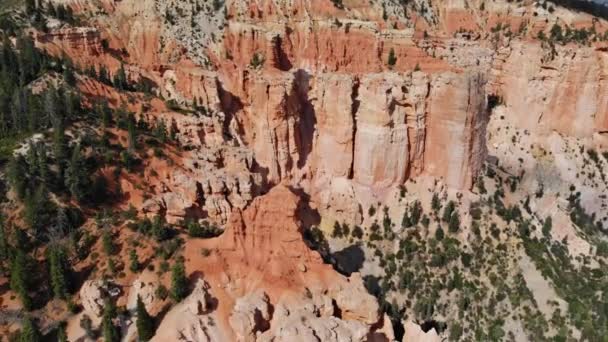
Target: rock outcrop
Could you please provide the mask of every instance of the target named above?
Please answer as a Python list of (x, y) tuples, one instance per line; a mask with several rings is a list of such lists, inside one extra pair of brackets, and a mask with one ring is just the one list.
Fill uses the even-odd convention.
[(411, 321), (404, 322), (404, 327), (405, 333), (403, 337), (403, 342), (438, 342), (442, 340), (434, 328), (426, 332), (422, 330), (421, 326)]
[[(337, 274), (329, 265), (325, 265), (318, 253), (309, 249), (304, 242), (298, 216), (305, 208), (297, 195), (283, 185), (279, 185), (263, 196), (256, 198), (245, 211), (235, 210), (222, 237), (210, 240), (187, 241), (185, 253), (187, 270), (200, 274), (208, 285), (202, 286), (200, 279), (191, 295), (170, 311), (159, 329), (155, 340), (212, 340), (220, 336), (228, 340), (245, 341), (306, 341), (312, 336), (321, 336), (330, 340), (343, 340), (364, 341), (369, 332), (375, 332), (382, 321), (376, 299), (367, 293), (361, 278), (355, 274), (349, 278)], [(201, 248), (211, 250), (204, 257), (200, 252)]]
[(85, 312), (92, 316), (96, 317), (100, 317), (103, 311), (105, 294), (105, 286), (101, 280), (87, 280), (82, 286), (79, 293), (82, 305)]

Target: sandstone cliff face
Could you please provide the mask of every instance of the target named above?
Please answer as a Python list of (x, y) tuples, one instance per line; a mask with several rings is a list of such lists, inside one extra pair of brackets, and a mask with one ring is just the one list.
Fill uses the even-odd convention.
[[(528, 3), (498, 2), (484, 5), (485, 11), (480, 10), (482, 1), (425, 1), (426, 12), (422, 17), (415, 11), (392, 4), (373, 4), (348, 0), (342, 10), (328, 0), (317, 1), (303, 0), (227, 1), (224, 14), (181, 2), (143, 1), (109, 1), (96, 5), (86, 1), (72, 2), (75, 9), (85, 13), (106, 13), (94, 19), (96, 28), (67, 33), (64, 28), (40, 38), (40, 44), (55, 52), (66, 51), (77, 60), (92, 60), (115, 71), (120, 64), (114, 54), (127, 62), (130, 79), (145, 77), (153, 81), (162, 95), (184, 104), (196, 102), (225, 115), (223, 129), (239, 145), (252, 151), (250, 167), (241, 170), (262, 180), (246, 182), (266, 188), (285, 181), (304, 188), (321, 211), (321, 216), (356, 223), (361, 222), (359, 207), (344, 200), (359, 203), (380, 199), (390, 189), (419, 174), (442, 178), (450, 187), (468, 189), (485, 158), (485, 127), (489, 117), (488, 98), (502, 100), (522, 128), (541, 134), (556, 131), (579, 137), (605, 131), (608, 102), (602, 94), (606, 93), (606, 55), (602, 47), (557, 47), (557, 56), (548, 60), (548, 50), (532, 38), (552, 20), (571, 25), (590, 25), (588, 18), (559, 9), (554, 13)], [(232, 206), (214, 200), (207, 210), (222, 222), (226, 222)], [(208, 195), (224, 192), (217, 181), (203, 181)], [(175, 204), (178, 212), (188, 207), (192, 200), (164, 199)], [(180, 20), (170, 13), (178, 9), (184, 17)], [(108, 42), (110, 50), (100, 48), (102, 38)], [(603, 23), (595, 23), (597, 31), (605, 28)], [(394, 63), (387, 63), (390, 54), (395, 56)], [(263, 62), (253, 65), (254, 55)], [(515, 38), (506, 31), (522, 35)]]
[(505, 53), (506, 57), (502, 60), (496, 60), (494, 72), (494, 87), (496, 94), (502, 96), (509, 112), (515, 116), (517, 126), (544, 135), (550, 134), (554, 130), (568, 136), (583, 138), (607, 130), (608, 99), (605, 95), (608, 91), (608, 55), (603, 48), (566, 46), (557, 48), (557, 55), (552, 58), (544, 58), (549, 52), (538, 44), (528, 44), (515, 41)]

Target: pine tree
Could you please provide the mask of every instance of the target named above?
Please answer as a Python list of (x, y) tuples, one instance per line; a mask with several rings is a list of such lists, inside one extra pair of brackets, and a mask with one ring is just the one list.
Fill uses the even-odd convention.
[(548, 237), (552, 236), (551, 235), (552, 225), (552, 220), (551, 216), (548, 216), (545, 220), (543, 224), (542, 230), (543, 236)]
[(395, 54), (395, 51), (392, 47), (389, 52), (388, 59), (387, 64), (388, 62), (389, 67), (393, 67), (396, 63), (397, 62), (397, 58)]
[(27, 176), (27, 170), (28, 168), (25, 159), (22, 155), (18, 155), (11, 159), (7, 167), (7, 177), (12, 188), (15, 193), (19, 199), (23, 200), (25, 197), (28, 183)]
[(111, 300), (106, 300), (104, 307), (102, 322), (102, 327), (103, 337), (105, 342), (119, 342), (119, 335), (118, 331), (114, 325), (113, 320), (116, 316), (116, 309), (114, 304)]
[(86, 75), (92, 78), (96, 79), (98, 78), (97, 71), (94, 65), (90, 65), (85, 71)]
[(188, 282), (185, 273), (185, 268), (182, 260), (177, 261), (172, 268), (172, 278), (171, 297), (177, 302), (179, 302), (185, 298), (187, 294), (188, 288)]
[(32, 175), (36, 176), (36, 171), (37, 171), (35, 167), (37, 162), (37, 156), (36, 147), (32, 141), (31, 140), (28, 144), (27, 150), (26, 154), (25, 159), (31, 171), (32, 171)]
[(111, 83), (110, 82), (107, 69), (106, 68), (104, 65), (101, 65), (99, 71), (99, 78), (100, 82), (107, 84)]
[(102, 102), (104, 103), (100, 106), (100, 113), (101, 115), (103, 128), (106, 129), (110, 127), (112, 122), (112, 112), (106, 102)]
[(29, 281), (30, 271), (30, 263), (26, 254), (22, 251), (18, 250), (13, 261), (11, 272), (10, 288), (16, 293), (25, 309), (27, 310), (31, 309), (31, 299), (29, 295), (30, 285)]
[(35, 342), (42, 341), (42, 337), (40, 332), (38, 328), (30, 317), (26, 316), (22, 322), (22, 327), (21, 331), (19, 335), (19, 342)]
[(130, 268), (131, 272), (135, 273), (139, 271), (140, 266), (137, 254), (135, 250), (136, 249), (132, 249), (131, 248), (129, 258), (130, 256)]
[(167, 131), (165, 123), (163, 119), (161, 119), (157, 121), (155, 129), (154, 134), (161, 142), (161, 143), (165, 143), (167, 139)]
[(18, 250), (24, 251), (29, 251), (30, 247), (30, 242), (28, 237), (24, 230), (20, 228), (15, 226), (14, 228), (13, 226), (13, 240), (15, 244), (15, 249)]
[(13, 128), (20, 132), (25, 131), (26, 127), (26, 123), (27, 103), (24, 92), (21, 88), (16, 88), (13, 93), (11, 101), (11, 109)]
[(67, 297), (69, 287), (69, 265), (65, 251), (61, 246), (53, 246), (48, 250), (49, 270), (51, 286), (55, 298), (64, 299)]
[(436, 240), (440, 241), (444, 239), (445, 234), (440, 225), (436, 230), (435, 235)]
[(29, 92), (25, 92), (25, 101), (27, 104), (26, 106), (27, 110), (25, 114), (25, 119), (27, 126), (28, 132), (33, 132), (37, 131), (40, 126), (44, 123), (40, 119), (40, 113), (43, 111), (39, 104), (38, 98)]
[(459, 231), (460, 227), (460, 220), (458, 211), (454, 210), (456, 211), (453, 211), (450, 217), (449, 222), (448, 229), (451, 233), (455, 233)]
[(105, 229), (102, 235), (102, 244), (104, 252), (109, 256), (113, 255), (114, 251), (114, 245), (112, 239), (111, 231), (109, 229)]
[(137, 320), (136, 325), (138, 333), (139, 341), (148, 341), (154, 336), (155, 332), (154, 319), (149, 314), (146, 309), (144, 304), (139, 295), (138, 294), (137, 301), (136, 311), (137, 315)]
[(156, 215), (152, 223), (151, 229), (151, 233), (154, 238), (158, 241), (161, 241), (167, 238), (167, 230), (165, 226), (165, 223), (163, 219), (160, 215)]
[(137, 137), (136, 132), (136, 121), (134, 116), (133, 113), (129, 113), (128, 116), (127, 120), (128, 142), (128, 149), (131, 153), (135, 151), (136, 145), (136, 141)]
[(63, 207), (58, 207), (57, 212), (56, 219), (52, 231), (53, 229), (50, 240), (53, 241), (61, 240), (62, 239), (71, 232), (71, 224), (69, 218), (68, 218), (66, 209)]
[(10, 260), (12, 253), (11, 247), (8, 242), (8, 237), (5, 229), (4, 220), (0, 214), (0, 275), (8, 276), (8, 271), (10, 271), (10, 267), (7, 268), (7, 264)]
[(441, 208), (441, 202), (438, 195), (435, 193), (433, 193), (431, 204), (432, 209), (436, 214)]
[(44, 94), (44, 113), (47, 118), (47, 122), (54, 122), (52, 120), (56, 117), (60, 117), (60, 113), (58, 113), (58, 99), (57, 90), (53, 87), (49, 87)]
[(80, 145), (76, 145), (73, 150), (71, 159), (66, 170), (65, 179), (65, 184), (70, 193), (77, 201), (82, 202), (86, 197), (91, 187), (91, 183), (85, 162), (84, 157), (81, 152)]
[(444, 222), (449, 222), (452, 216), (452, 215), (456, 209), (456, 205), (455, 202), (450, 200), (447, 204), (444, 210), (443, 216), (442, 218)]
[(10, 247), (8, 243), (8, 239), (6, 233), (5, 225), (3, 217), (0, 214), (0, 262), (1, 262), (9, 260), (10, 254)]
[(47, 186), (49, 182), (50, 178), (50, 173), (46, 145), (40, 142), (35, 146), (36, 154), (35, 165), (36, 172), (40, 182), (44, 185)]
[(53, 130), (53, 151), (55, 159), (59, 168), (58, 176), (60, 181), (63, 181), (64, 165), (67, 155), (67, 140), (65, 134), (65, 130), (63, 120), (60, 116), (56, 115), (51, 118), (52, 122)]
[(121, 64), (121, 66), (114, 76), (113, 83), (115, 88), (122, 90), (127, 90), (127, 80), (126, 73), (124, 68), (124, 64)]
[(54, 217), (56, 208), (54, 203), (50, 199), (47, 188), (42, 183), (33, 194), (26, 195), (24, 213), (24, 218), (29, 227), (37, 238), (41, 238), (47, 225), (52, 221), (52, 217)]
[(76, 78), (73, 70), (71, 67), (71, 66), (66, 65), (65, 67), (64, 65), (63, 76), (63, 77), (66, 83), (70, 86), (72, 86), (72, 87), (76, 85)]
[(109, 274), (115, 275), (116, 273), (116, 264), (113, 258), (109, 258), (107, 263), (108, 269), (108, 271), (111, 273)]

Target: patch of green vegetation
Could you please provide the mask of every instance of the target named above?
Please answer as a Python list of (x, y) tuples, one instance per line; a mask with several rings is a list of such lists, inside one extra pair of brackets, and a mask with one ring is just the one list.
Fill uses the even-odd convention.
[(0, 138), (0, 164), (6, 163), (12, 156), (14, 151), (19, 145), (29, 134), (25, 133), (21, 133), (16, 135)]

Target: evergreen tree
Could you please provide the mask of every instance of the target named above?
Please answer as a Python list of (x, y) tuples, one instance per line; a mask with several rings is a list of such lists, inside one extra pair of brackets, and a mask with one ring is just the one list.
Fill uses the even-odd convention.
[(55, 215), (55, 204), (50, 200), (48, 191), (42, 183), (33, 194), (26, 195), (24, 213), (24, 218), (29, 227), (32, 231), (34, 236), (38, 238), (43, 237), (44, 229), (54, 221), (52, 219)]
[(0, 214), (0, 262), (7, 261), (9, 260), (10, 256), (10, 246), (8, 243), (8, 239), (6, 233), (5, 225), (3, 217)]
[(70, 65), (65, 65), (63, 71), (63, 77), (65, 81), (69, 86), (74, 87), (76, 84), (76, 78), (73, 69)]
[(127, 90), (127, 85), (128, 87), (126, 73), (124, 68), (124, 64), (121, 64), (121, 66), (114, 76), (113, 83), (114, 87), (121, 90)]
[(66, 211), (65, 207), (59, 207), (57, 210), (56, 220), (52, 230), (49, 235), (49, 241), (58, 241), (62, 239), (71, 232), (71, 224)]
[(402, 225), (401, 223), (402, 228), (409, 228), (413, 226), (412, 220), (409, 213), (409, 208), (406, 208), (404, 215), (402, 219)]
[(101, 114), (103, 128), (106, 129), (110, 127), (112, 122), (112, 112), (106, 102), (103, 102), (100, 107), (100, 116)]
[(23, 200), (25, 197), (28, 183), (27, 174), (28, 167), (24, 157), (22, 155), (18, 155), (11, 159), (7, 167), (7, 177), (10, 185), (15, 193), (19, 199)]
[(104, 229), (104, 231), (102, 234), (102, 243), (103, 249), (106, 255), (110, 256), (114, 254), (114, 245), (112, 239), (111, 231), (108, 229)]
[(161, 143), (165, 143), (167, 139), (167, 131), (165, 123), (163, 119), (161, 119), (157, 121), (154, 133), (155, 137), (161, 141)]
[(24, 219), (28, 227), (32, 232), (32, 234), (38, 238), (42, 236), (43, 230), (49, 222), (51, 222), (50, 216), (53, 212), (54, 206), (49, 197), (47, 189), (43, 185), (39, 185), (35, 192), (27, 191), (24, 202)]
[(177, 302), (179, 302), (185, 298), (187, 294), (188, 288), (188, 283), (185, 272), (185, 267), (182, 260), (180, 258), (174, 265), (172, 269), (172, 278), (171, 297)]
[(168, 233), (163, 219), (160, 215), (156, 215), (152, 223), (151, 229), (151, 233), (152, 235), (157, 241), (161, 241), (167, 238)]
[(389, 67), (393, 67), (396, 63), (397, 62), (397, 58), (395, 52), (395, 51), (392, 47), (389, 52), (387, 63), (388, 63)]
[(137, 301), (136, 311), (137, 315), (137, 320), (136, 325), (138, 333), (139, 341), (148, 341), (154, 336), (155, 332), (154, 319), (149, 314), (146, 309), (144, 304), (139, 295), (138, 294)]
[(128, 149), (131, 153), (135, 151), (136, 145), (136, 138), (137, 140), (135, 124), (136, 126), (136, 121), (134, 116), (133, 113), (129, 113), (128, 116), (127, 121), (128, 143)]
[(22, 88), (18, 87), (13, 92), (11, 102), (11, 108), (12, 120), (13, 128), (20, 132), (24, 132), (26, 128), (27, 108), (27, 103), (25, 93)]
[(84, 158), (81, 152), (80, 145), (76, 145), (73, 150), (72, 155), (65, 174), (65, 184), (73, 198), (80, 202), (81, 202), (86, 198), (87, 194), (91, 187), (91, 183)]
[(102, 327), (103, 337), (105, 342), (118, 342), (120, 338), (119, 333), (116, 327), (113, 322), (113, 320), (116, 316), (116, 309), (114, 303), (110, 300), (106, 300), (104, 307), (102, 322)]
[(28, 237), (24, 230), (20, 228), (15, 226), (14, 228), (13, 226), (13, 240), (15, 243), (15, 249), (18, 250), (25, 251), (29, 251), (30, 247), (30, 242)]
[(109, 258), (107, 263), (108, 269), (110, 273), (110, 274), (115, 275), (116, 273), (116, 264), (113, 258)]
[(45, 143), (39, 142), (35, 147), (36, 154), (35, 165), (34, 165), (39, 180), (43, 185), (47, 186), (50, 180), (50, 172), (48, 164), (49, 164), (48, 159), (47, 153), (47, 149)]
[(435, 193), (433, 193), (431, 204), (432, 209), (436, 214), (441, 208), (441, 202), (438, 195)]
[(412, 206), (410, 213), (410, 215), (411, 221), (413, 225), (417, 225), (419, 223), (423, 213), (422, 205), (421, 205), (420, 201), (415, 201)]
[(136, 249), (132, 249), (131, 248), (129, 258), (130, 256), (130, 270), (134, 273), (138, 272), (140, 267), (140, 266), (137, 254), (135, 250)]
[(445, 234), (440, 225), (436, 230), (435, 235), (436, 240), (440, 241), (444, 239)]
[(31, 308), (31, 299), (29, 295), (30, 285), (30, 278), (31, 273), (30, 268), (30, 263), (26, 254), (22, 251), (18, 250), (13, 261), (11, 271), (10, 288), (16, 293), (25, 309), (28, 310)]
[(39, 128), (45, 124), (44, 120), (40, 120), (40, 113), (43, 111), (40, 105), (40, 101), (38, 101), (38, 97), (33, 95), (31, 92), (27, 91), (25, 94), (25, 98), (26, 106), (27, 110), (25, 114), (25, 119), (28, 132), (36, 132)]
[(94, 66), (95, 65), (90, 65), (89, 68), (87, 68), (85, 72), (87, 76), (97, 79), (98, 77), (97, 72)]
[(145, 131), (149, 129), (147, 120), (144, 117), (143, 113), (140, 112), (137, 123), (137, 128), (140, 130)]
[(22, 327), (21, 331), (19, 335), (19, 342), (35, 342), (42, 341), (42, 337), (40, 332), (38, 328), (31, 318), (32, 317), (26, 316), (22, 322)]
[(458, 211), (453, 211), (451, 215), (449, 220), (448, 229), (451, 233), (455, 233), (459, 231), (460, 227), (460, 220)]
[(58, 111), (58, 101), (59, 103), (57, 91), (54, 87), (49, 87), (44, 94), (44, 113), (47, 118), (47, 122), (52, 122), (53, 118), (57, 117), (61, 117)]
[(65, 251), (61, 246), (57, 245), (58, 246), (52, 246), (48, 251), (50, 281), (54, 296), (59, 299), (66, 299), (69, 288), (69, 265)]
[(551, 216), (548, 216), (543, 223), (542, 232), (545, 237), (549, 237), (551, 236), (552, 224), (552, 220)]
[(32, 175), (36, 176), (36, 170), (35, 166), (37, 162), (37, 154), (36, 147), (32, 141), (29, 141), (28, 144), (25, 159), (29, 167), (32, 172)]
[(99, 71), (99, 81), (106, 84), (109, 84), (110, 82), (107, 69), (106, 68), (104, 65), (101, 65)]
[(53, 150), (55, 159), (59, 168), (58, 176), (60, 181), (64, 180), (63, 179), (64, 165), (67, 155), (67, 139), (65, 135), (65, 129), (63, 119), (59, 116), (55, 114), (52, 118), (53, 134)]
[(444, 222), (449, 222), (452, 215), (456, 209), (456, 205), (455, 202), (450, 200), (447, 204), (444, 210), (443, 216), (442, 218)]

